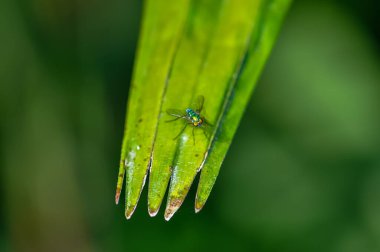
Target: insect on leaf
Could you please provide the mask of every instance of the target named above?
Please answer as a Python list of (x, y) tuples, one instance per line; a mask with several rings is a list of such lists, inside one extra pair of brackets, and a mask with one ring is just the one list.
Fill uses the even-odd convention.
[[(148, 211), (151, 216), (157, 215), (169, 185), (168, 197), (165, 210), (165, 219), (169, 220), (182, 204), (198, 172), (201, 172), (195, 203), (195, 211), (202, 209), (216, 180), (221, 166), (261, 71), (272, 47), (286, 12), (290, 4), (290, 0), (252, 0), (224, 1), (216, 0), (202, 1), (176, 0), (168, 4), (163, 0), (146, 0), (136, 63), (129, 97), (117, 187), (116, 202), (118, 201), (125, 176), (126, 180), (126, 217), (130, 218), (137, 204), (147, 176), (149, 176), (148, 195)], [(198, 127), (190, 124), (191, 119), (186, 113), (186, 107), (193, 110), (204, 120)], [(182, 133), (176, 138), (178, 132)]]

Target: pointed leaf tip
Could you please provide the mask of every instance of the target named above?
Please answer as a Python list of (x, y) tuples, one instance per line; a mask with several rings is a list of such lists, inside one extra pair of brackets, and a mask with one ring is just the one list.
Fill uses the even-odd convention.
[(165, 212), (164, 217), (165, 220), (168, 221), (170, 220), (174, 213), (169, 213)]
[(148, 212), (150, 216), (151, 217), (155, 217), (157, 215), (158, 211), (154, 211), (148, 210)]
[(172, 217), (177, 211), (179, 209), (183, 202), (184, 198), (170, 198), (168, 202), (167, 207), (166, 207), (164, 216), (165, 220), (169, 221)]
[(195, 213), (198, 213), (203, 209), (204, 203), (202, 203), (199, 201), (197, 196), (196, 195), (195, 206)]
[(136, 205), (132, 206), (127, 206), (125, 213), (126, 219), (129, 220), (132, 216), (136, 208)]
[(156, 216), (162, 204), (169, 181), (171, 174), (171, 168), (167, 169), (161, 169), (156, 165), (157, 166), (152, 166), (152, 169), (149, 176), (148, 197), (148, 212), (151, 217), (152, 217)]
[(118, 187), (116, 190), (115, 201), (116, 205), (118, 205), (121, 191)]
[(158, 208), (151, 207), (151, 206), (148, 201), (148, 212), (151, 217), (155, 217), (157, 214), (159, 210), (159, 206)]

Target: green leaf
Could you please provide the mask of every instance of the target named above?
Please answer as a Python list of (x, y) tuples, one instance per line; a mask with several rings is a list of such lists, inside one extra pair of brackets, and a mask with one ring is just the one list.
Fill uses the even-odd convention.
[[(169, 183), (169, 190), (164, 219), (169, 220), (182, 204), (197, 173), (201, 171), (195, 205), (196, 213), (204, 206), (217, 177), (220, 168), (260, 73), (272, 47), (283, 18), (290, 4), (290, 0), (255, 0), (223, 1), (217, 0), (199, 1), (177, 0), (168, 5), (164, 0), (148, 0), (145, 5), (144, 16), (135, 69), (130, 92), (116, 195), (116, 203), (118, 203), (124, 176), (126, 177), (126, 217), (130, 218), (136, 207), (149, 170), (148, 203), (148, 210), (151, 217), (157, 214)], [(199, 96), (204, 96), (204, 108), (200, 115), (213, 125), (211, 134), (205, 134), (204, 128), (188, 125), (179, 138), (173, 139), (184, 127), (187, 120), (181, 118), (172, 122), (166, 122), (174, 118), (165, 112), (170, 109), (183, 111), (187, 108), (196, 109), (192, 106)]]

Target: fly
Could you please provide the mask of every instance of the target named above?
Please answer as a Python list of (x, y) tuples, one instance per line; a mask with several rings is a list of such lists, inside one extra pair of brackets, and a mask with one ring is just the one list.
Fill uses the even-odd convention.
[(212, 125), (201, 115), (201, 113), (203, 109), (204, 100), (204, 96), (200, 95), (201, 96), (198, 96), (196, 100), (195, 109), (191, 108), (187, 108), (185, 111), (174, 109), (169, 109), (168, 108), (167, 113), (175, 118), (171, 120), (166, 121), (169, 122), (175, 121), (181, 119), (184, 121), (184, 126), (177, 136), (172, 140), (176, 140), (185, 130), (187, 126), (191, 125), (193, 128), (192, 132), (194, 143), (195, 146), (195, 136), (194, 132), (195, 128), (199, 128), (203, 130), (207, 138), (210, 134), (212, 129)]

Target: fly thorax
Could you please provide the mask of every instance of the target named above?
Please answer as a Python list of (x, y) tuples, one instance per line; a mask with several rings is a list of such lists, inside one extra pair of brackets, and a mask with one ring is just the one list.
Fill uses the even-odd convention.
[(195, 117), (196, 115), (196, 114), (193, 110), (188, 108), (187, 110), (186, 108), (186, 113), (187, 113), (189, 117)]

